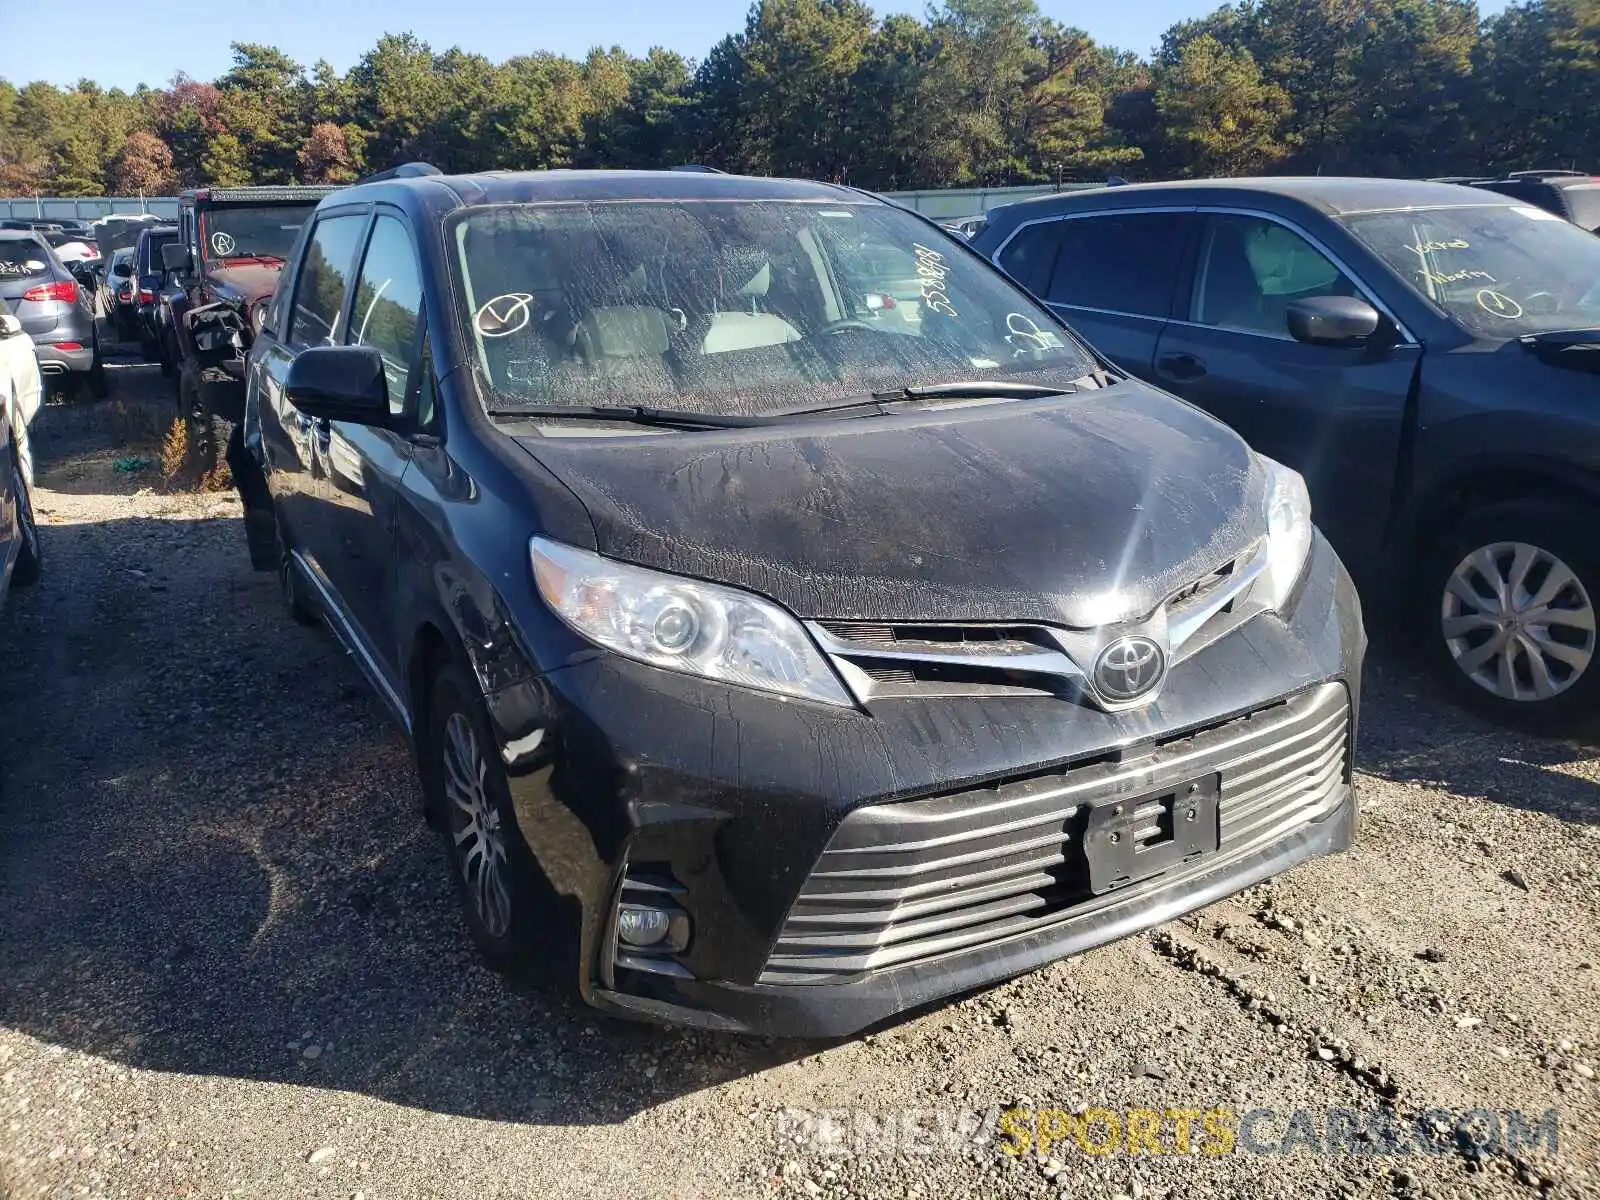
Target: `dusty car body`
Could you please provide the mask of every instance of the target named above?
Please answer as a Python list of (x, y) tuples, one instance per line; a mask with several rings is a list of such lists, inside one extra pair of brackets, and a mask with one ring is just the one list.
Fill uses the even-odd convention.
[[(247, 429), (267, 476), (286, 600), (299, 619), (326, 619), (411, 740), (472, 936), (493, 963), (512, 970), (538, 958), (590, 1003), (633, 1017), (784, 1034), (841, 1034), (1135, 931), (1351, 843), (1357, 818), (1350, 777), (1364, 637), (1352, 585), (1311, 522), (1297, 475), (1259, 458), (1220, 423), (1108, 366), (958, 238), (867, 194), (828, 185), (694, 173), (556, 172), (374, 180), (322, 201), (251, 349)], [(918, 278), (919, 322), (879, 321), (881, 284), (862, 246), (900, 246)]]

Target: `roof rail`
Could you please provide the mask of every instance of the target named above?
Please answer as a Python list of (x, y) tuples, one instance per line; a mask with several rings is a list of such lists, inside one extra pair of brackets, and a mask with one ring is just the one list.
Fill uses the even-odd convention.
[(1538, 180), (1552, 178), (1587, 178), (1589, 173), (1573, 170), (1551, 169), (1539, 169), (1537, 170), (1526, 170), (1507, 173), (1506, 178), (1510, 180)]
[(436, 167), (424, 162), (409, 162), (361, 178), (357, 184), (363, 184), (388, 180), (439, 175), (443, 173)]
[(727, 174), (723, 170), (710, 166), (696, 163), (673, 165), (670, 170), (678, 172), (706, 173)]

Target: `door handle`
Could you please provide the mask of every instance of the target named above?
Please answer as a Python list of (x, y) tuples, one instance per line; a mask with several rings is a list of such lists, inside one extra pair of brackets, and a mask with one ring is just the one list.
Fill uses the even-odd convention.
[(1205, 363), (1191, 354), (1181, 353), (1164, 356), (1158, 360), (1157, 365), (1162, 372), (1178, 379), (1191, 379), (1206, 375)]

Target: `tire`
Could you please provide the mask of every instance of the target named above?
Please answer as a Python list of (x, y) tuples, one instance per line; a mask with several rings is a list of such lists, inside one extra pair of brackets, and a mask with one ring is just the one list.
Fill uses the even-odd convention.
[(231, 426), (215, 417), (210, 404), (205, 382), (198, 369), (185, 364), (179, 377), (178, 384), (180, 417), (185, 422), (187, 435), (187, 470), (196, 481), (214, 471), (220, 459), (219, 448), (225, 446)]
[(278, 571), (280, 590), (287, 612), (295, 623), (305, 626), (314, 626), (321, 621), (319, 613), (304, 599), (298, 575), (292, 563), (289, 543), (281, 521), (277, 521), (277, 541), (279, 550)]
[(13, 470), (18, 483), (18, 498), (19, 522), (21, 526), (21, 548), (14, 565), (11, 580), (12, 586), (25, 587), (37, 583), (42, 573), (43, 557), (28, 486), (22, 472), (21, 465), (13, 448)]
[(539, 906), (534, 902), (535, 865), (519, 831), (506, 780), (477, 691), (466, 674), (452, 662), (439, 667), (432, 686), (427, 728), (419, 748), (423, 782), (432, 810), (440, 816), (450, 870), (470, 935), (487, 962), (499, 971), (518, 976), (527, 974), (538, 942)]
[[(1499, 723), (1540, 734), (1570, 733), (1591, 725), (1600, 711), (1600, 649), (1595, 622), (1600, 610), (1600, 547), (1592, 537), (1600, 512), (1550, 501), (1529, 500), (1494, 505), (1470, 513), (1440, 539), (1425, 557), (1417, 577), (1415, 618), (1432, 669), (1468, 707)], [(1502, 613), (1502, 597), (1511, 596), (1512, 612)]]
[(91, 366), (86, 375), (86, 384), (89, 394), (96, 399), (105, 399), (109, 394), (110, 387), (98, 339), (94, 346), (94, 355)]

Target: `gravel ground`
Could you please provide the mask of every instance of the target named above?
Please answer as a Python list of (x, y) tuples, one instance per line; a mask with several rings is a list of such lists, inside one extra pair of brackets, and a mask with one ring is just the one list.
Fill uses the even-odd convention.
[[(0, 1197), (670, 1197), (733, 1196), (1115, 1197), (1600, 1196), (1600, 750), (1502, 733), (1455, 712), (1404, 666), (1377, 652), (1371, 665), (1360, 754), (1364, 825), (1356, 848), (1170, 925), (845, 1043), (825, 1044), (709, 1036), (612, 1023), (538, 983), (513, 988), (477, 964), (457, 917), (439, 849), (418, 820), (419, 796), (404, 743), (328, 634), (287, 621), (270, 578), (249, 572), (237, 505), (230, 495), (167, 495), (154, 468), (129, 471), (172, 410), (155, 368), (118, 364), (110, 403), (47, 407), (35, 428), (47, 578), (0, 610), (0, 617), (0, 1045)], [(962, 1127), (1013, 1106), (1084, 1113), (1090, 1147), (1106, 1138), (1105, 1109), (1272, 1109), (1258, 1140), (1280, 1142), (1297, 1108), (1320, 1130), (1331, 1107), (1413, 1123), (1429, 1109), (1558, 1112), (1559, 1146), (1493, 1154), (1447, 1132), (1431, 1153), (1385, 1154), (1383, 1139), (1266, 1155), (1195, 1141), (1189, 1154), (1089, 1154), (1071, 1135), (1044, 1154), (1004, 1154), (1009, 1138)]]

